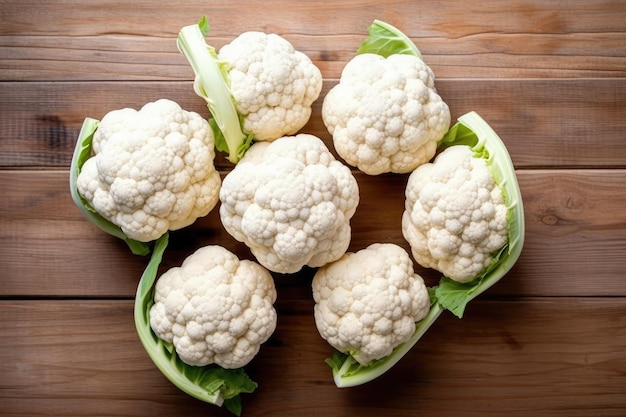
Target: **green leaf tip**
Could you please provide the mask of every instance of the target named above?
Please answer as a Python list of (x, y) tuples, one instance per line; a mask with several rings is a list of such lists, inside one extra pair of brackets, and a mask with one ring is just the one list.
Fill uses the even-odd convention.
[(93, 137), (99, 125), (99, 120), (91, 118), (85, 118), (79, 134), (73, 154), (70, 168), (69, 183), (71, 196), (74, 203), (80, 210), (85, 218), (105, 232), (124, 241), (134, 255), (144, 256), (150, 253), (150, 248), (148, 243), (138, 241), (128, 238), (125, 234), (119, 227), (103, 217), (82, 197), (78, 191), (77, 183), (78, 177), (84, 164), (92, 155), (92, 149)]
[(435, 295), (438, 302), (446, 309), (459, 318), (462, 318), (466, 307), (469, 302), (487, 289), (486, 284), (492, 285), (502, 277), (496, 277), (489, 274), (507, 259), (509, 244), (507, 243), (494, 254), (491, 262), (480, 274), (471, 281), (466, 283), (459, 283), (447, 277), (443, 276), (440, 280), (439, 284), (435, 287)]
[(207, 36), (209, 34), (210, 30), (210, 26), (208, 20), (206, 16), (203, 16), (199, 22), (198, 21), (198, 26), (203, 36)]
[(374, 20), (372, 24), (368, 27), (369, 36), (364, 40), (357, 51), (357, 54), (371, 53), (383, 56), (385, 58), (395, 54), (406, 54), (415, 56), (422, 59), (422, 55), (413, 41), (400, 30), (389, 23), (379, 20)]

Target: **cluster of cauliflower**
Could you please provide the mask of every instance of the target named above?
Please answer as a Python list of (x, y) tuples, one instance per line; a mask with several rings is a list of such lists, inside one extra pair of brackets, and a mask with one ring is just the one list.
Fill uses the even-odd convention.
[(272, 142), (259, 142), (252, 146), (243, 158), (225, 178), (220, 193), (220, 216), (224, 227), (233, 237), (247, 245), (260, 263), (267, 268), (277, 273), (294, 273), (306, 266), (319, 267), (336, 260), (344, 254), (349, 246), (351, 235), (350, 219), (356, 211), (359, 200), (359, 190), (356, 180), (348, 167), (336, 160), (320, 138), (307, 134), (301, 134), (296, 136), (284, 137)]
[(77, 190), (96, 212), (120, 228), (129, 238), (142, 242), (149, 242), (157, 239), (169, 230), (176, 230), (189, 226), (199, 218), (207, 215), (217, 204), (221, 182), (220, 176), (214, 166), (214, 135), (207, 121), (197, 113), (184, 110), (173, 100), (162, 99), (145, 104), (140, 110), (126, 108), (109, 112), (100, 121), (92, 139), (93, 156), (84, 163), (77, 179)]
[(244, 117), (244, 129), (252, 133), (256, 141), (271, 141), (283, 136), (296, 134), (310, 119), (312, 103), (319, 97), (322, 86), (322, 76), (318, 67), (313, 64), (308, 56), (297, 50), (284, 38), (276, 34), (268, 34), (256, 31), (243, 33), (220, 49), (218, 56), (221, 61), (225, 62), (230, 81), (230, 90), (235, 100), (238, 112)]
[(377, 243), (355, 253), (346, 253), (340, 260), (321, 267), (316, 273), (312, 282), (313, 296), (316, 304), (314, 311), (316, 325), (321, 336), (332, 346), (342, 352), (349, 352), (359, 363), (366, 365), (372, 361), (389, 355), (395, 347), (409, 340), (415, 330), (415, 323), (425, 317), (429, 310), (430, 302), (427, 290), (422, 278), (414, 272), (413, 265), (408, 253), (398, 245)]
[(371, 176), (383, 173), (411, 173), (406, 189), (406, 208), (402, 220), (402, 231), (418, 264), (432, 268), (459, 282), (470, 281), (491, 262), (491, 255), (507, 242), (506, 209), (502, 195), (484, 162), (465, 146), (452, 146), (431, 162), (439, 141), (450, 127), (450, 109), (435, 90), (433, 72), (418, 56), (359, 54), (346, 66), (338, 84), (327, 93), (322, 106), (322, 118), (333, 139), (334, 149), (347, 165), (336, 159), (320, 138), (309, 134), (295, 134), (305, 125), (321, 89), (321, 71), (282, 37), (249, 31), (221, 49), (219, 55), (230, 75), (230, 87), (245, 129), (258, 140), (222, 181), (214, 165), (215, 136), (208, 122), (197, 113), (187, 111), (166, 98), (146, 105), (138, 111), (131, 109), (114, 110), (103, 117), (93, 138), (93, 155), (84, 165), (76, 183), (80, 194), (95, 211), (120, 228), (129, 238), (149, 243), (167, 232), (188, 226), (220, 204), (219, 215), (226, 232), (249, 248), (257, 262), (242, 259), (218, 245), (201, 248), (180, 265), (164, 273), (157, 283), (149, 323), (158, 337), (173, 345), (181, 361), (197, 367), (214, 363), (226, 368), (239, 368), (247, 365), (276, 329), (276, 291), (271, 273), (294, 273), (306, 266), (319, 268), (312, 281), (316, 326), (321, 336), (333, 347), (352, 356), (363, 365), (386, 356), (413, 336), (415, 324), (427, 315), (431, 304), (424, 281), (414, 270), (409, 252), (394, 244), (377, 243), (357, 252), (347, 252), (351, 237), (350, 223), (359, 203), (359, 186), (348, 164)]
[(349, 164), (370, 175), (385, 173), (407, 173), (431, 159), (436, 152), (437, 142), (448, 130), (450, 123), (449, 107), (437, 93), (434, 83), (435, 78), (431, 69), (416, 55), (395, 54), (386, 58), (377, 54), (367, 53), (355, 56), (344, 68), (339, 83), (328, 92), (322, 105), (322, 119), (333, 138), (334, 146), (338, 154)]
[(466, 146), (458, 145), (447, 148), (437, 156), (434, 162), (420, 166), (410, 175), (406, 188), (406, 206), (402, 219), (402, 229), (404, 237), (409, 243), (415, 260), (422, 266), (435, 269), (457, 282), (470, 282), (492, 261), (492, 254), (502, 247), (508, 241), (507, 218), (507, 210), (501, 190), (494, 181), (484, 159), (474, 157), (471, 149)]
[(212, 245), (201, 248), (185, 259), (180, 267), (171, 268), (161, 276), (155, 285), (154, 303), (150, 311), (150, 325), (159, 338), (173, 344), (180, 359), (191, 366), (202, 366), (214, 363), (226, 369), (241, 368), (251, 361), (265, 341), (272, 335), (276, 326), (277, 315), (273, 305), (277, 296), (272, 275), (264, 268), (251, 260), (239, 260), (235, 254), (220, 246)]

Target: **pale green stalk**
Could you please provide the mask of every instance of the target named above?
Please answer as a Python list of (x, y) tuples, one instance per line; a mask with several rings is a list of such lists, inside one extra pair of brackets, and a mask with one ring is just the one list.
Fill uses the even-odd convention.
[(212, 124), (216, 138), (216, 149), (228, 152), (228, 160), (233, 163), (237, 163), (251, 144), (252, 136), (242, 129), (240, 116), (236, 108), (235, 101), (230, 91), (228, 74), (217, 58), (216, 50), (205, 42), (205, 37), (209, 29), (206, 17), (197, 24), (186, 26), (180, 30), (177, 41), (178, 48), (186, 58), (195, 73), (194, 88), (195, 93), (204, 99), (212, 116)]

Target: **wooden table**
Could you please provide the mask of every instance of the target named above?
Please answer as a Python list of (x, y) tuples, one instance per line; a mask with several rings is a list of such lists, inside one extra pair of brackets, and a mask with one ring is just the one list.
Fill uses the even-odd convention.
[[(192, 71), (176, 47), (177, 30), (208, 15), (212, 28), (211, 43), (218, 48), (246, 29), (280, 33), (314, 60), (325, 78), (322, 96), (333, 86), (375, 18), (394, 24), (413, 39), (438, 77), (436, 85), (455, 117), (474, 109), (499, 133), (512, 155), (524, 199), (527, 232), (525, 248), (517, 265), (497, 286), (470, 304), (462, 321), (445, 313), (411, 352), (393, 370), (374, 382), (355, 388), (336, 389), (324, 360), (331, 352), (314, 327), (309, 273), (277, 277), (279, 324), (275, 334), (247, 369), (260, 386), (255, 394), (243, 396), (244, 416), (617, 416), (626, 415), (626, 3), (622, 1), (364, 1), (166, 1), (160, 2), (84, 1), (42, 2), (2, 1), (0, 13), (0, 416), (195, 416), (228, 415), (227, 411), (191, 398), (169, 383), (151, 362), (136, 336), (132, 315), (134, 292), (147, 259), (131, 255), (124, 244), (90, 225), (70, 201), (67, 172), (77, 134), (84, 117), (100, 118), (108, 111), (165, 97), (178, 101), (185, 108), (207, 114), (204, 101), (192, 91)], [(408, 248), (399, 230), (406, 174), (371, 177), (355, 172), (361, 191), (361, 204), (353, 220), (352, 251), (377, 241), (393, 242)], [(218, 243), (245, 257), (248, 251), (222, 230), (216, 210), (190, 228), (174, 234), (163, 265), (174, 266), (199, 246)], [(332, 144), (320, 118), (321, 97), (305, 130)], [(223, 175), (232, 167), (221, 155), (217, 162)], [(438, 275), (417, 268), (431, 285)]]

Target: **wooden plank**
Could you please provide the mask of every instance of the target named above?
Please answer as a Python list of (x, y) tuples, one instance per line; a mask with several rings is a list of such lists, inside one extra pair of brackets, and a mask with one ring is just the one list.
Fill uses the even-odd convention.
[[(626, 78), (620, 79), (571, 80), (567, 79), (551, 80), (500, 79), (482, 80), (438, 80), (439, 92), (449, 105), (454, 118), (473, 110), (482, 115), (498, 133), (506, 144), (516, 167), (626, 167), (626, 144), (622, 132), (626, 130), (626, 118), (622, 117), (626, 102)], [(0, 113), (4, 115), (0, 120), (0, 167), (68, 167), (81, 124), (85, 117), (101, 118), (108, 111), (124, 107), (138, 108), (147, 102), (166, 97), (175, 100), (184, 108), (198, 112), (208, 117), (205, 102), (193, 93), (192, 82), (144, 82), (134, 83), (102, 82), (68, 83), (0, 83)], [(321, 137), (332, 150), (332, 141), (321, 119), (322, 98), (338, 80), (326, 80), (320, 98), (315, 102), (310, 122), (301, 130)], [(233, 167), (220, 153), (215, 164), (225, 169)]]
[[(366, 35), (367, 26), (376, 18), (395, 24), (414, 40), (438, 78), (437, 86), (455, 116), (476, 109), (503, 138), (515, 163), (525, 205), (527, 236), (521, 260), (499, 284), (469, 305), (461, 321), (446, 312), (408, 355), (383, 378), (361, 387), (338, 390), (324, 361), (331, 350), (315, 331), (310, 281), (315, 270), (307, 268), (294, 275), (273, 274), (278, 288), (278, 330), (247, 370), (261, 386), (256, 394), (244, 396), (244, 416), (482, 416), (626, 416), (626, 288), (622, 283), (626, 272), (626, 117), (626, 7), (621, 0), (551, 2), (534, 0), (416, 2), (412, 0), (342, 1), (231, 0), (148, 2), (57, 0), (45, 2), (10, 0), (0, 2), (0, 334), (0, 416), (228, 416), (226, 411), (190, 398), (168, 382), (151, 362), (136, 336), (131, 309), (136, 285), (148, 259), (131, 255), (125, 245), (87, 222), (70, 200), (67, 173), (76, 137), (84, 117), (100, 117), (107, 111), (168, 96), (189, 109), (207, 114), (205, 104), (191, 89), (193, 73), (174, 42), (180, 28), (208, 15), (211, 25), (210, 43), (219, 48), (246, 29), (280, 33), (318, 64), (326, 82), (305, 131), (319, 136), (333, 149), (320, 117), (322, 99)], [(406, 175), (367, 176), (356, 172), (361, 190), (361, 203), (353, 221), (352, 251), (379, 240), (409, 248), (400, 231)], [(224, 232), (216, 210), (186, 230), (173, 233), (161, 270), (175, 266), (199, 246), (218, 243), (245, 258), (253, 258), (247, 248)], [(221, 154), (216, 162), (223, 176), (233, 167)], [(436, 282), (439, 274), (417, 267), (430, 285)]]
[[(203, 15), (207, 15), (211, 23), (211, 33), (216, 36), (234, 36), (251, 27), (284, 34), (297, 33), (313, 36), (325, 33), (344, 34), (365, 33), (365, 28), (354, 24), (361, 21), (369, 24), (373, 15), (381, 19), (392, 18), (410, 37), (422, 33), (435, 37), (451, 36), (461, 38), (477, 34), (498, 32), (504, 34), (529, 33), (623, 33), (622, 10), (609, 0), (603, 0), (592, 2), (570, 2), (566, 8), (539, 0), (515, 1), (510, 0), (489, 4), (474, 0), (460, 4), (453, 0), (444, 0), (435, 5), (417, 5), (409, 0), (397, 0), (384, 4), (372, 1), (346, 0), (341, 2), (306, 0), (294, 4), (289, 1), (242, 0), (237, 5), (237, 19), (228, 11), (233, 5), (227, 0), (213, 0), (209, 6), (201, 1), (187, 1), (183, 3), (149, 4), (132, 5), (121, 0), (106, 0), (95, 3), (72, 0), (46, 2), (35, 10), (26, 3), (16, 0), (6, 0), (2, 11), (4, 24), (0, 30), (0, 35), (28, 34), (61, 36), (65, 35), (124, 34), (161, 37), (177, 33), (181, 25), (196, 22)], [(331, 27), (322, 22), (332, 16), (341, 18)], [(130, 21), (144, 24), (128, 25)], [(160, 26), (149, 22), (163, 22)]]
[[(626, 274), (626, 258), (624, 250), (626, 237), (626, 170), (518, 170), (518, 176), (525, 206), (527, 234), (525, 247), (519, 262), (510, 274), (489, 293), (495, 295), (626, 296), (623, 278)], [(0, 270), (2, 274), (1, 296), (44, 296), (132, 297), (147, 259), (132, 256), (122, 242), (103, 233), (84, 219), (70, 199), (66, 171), (0, 171), (0, 193), (5, 196), (0, 211)], [(400, 218), (403, 211), (405, 176), (372, 177), (357, 173), (357, 180), (361, 189), (361, 202), (352, 223), (353, 235), (350, 250), (358, 250), (374, 242), (382, 241), (396, 243), (408, 249), (408, 245), (402, 236)], [(209, 244), (221, 244), (242, 257), (250, 258), (249, 251), (222, 229), (217, 209), (190, 228), (174, 233), (165, 263), (167, 267), (177, 265), (197, 248)], [(431, 271), (418, 268), (419, 272), (432, 284), (439, 276)], [(311, 276), (307, 271), (288, 278), (300, 284)], [(280, 281), (287, 286), (288, 280)]]
[[(623, 295), (624, 286), (622, 277), (626, 276), (626, 212), (624, 208), (626, 204), (626, 171), (620, 170), (566, 170), (554, 171), (538, 170), (534, 171), (521, 171), (518, 176), (523, 196), (527, 235), (526, 245), (514, 272), (494, 290), (512, 294), (519, 293), (538, 295), (547, 294), (590, 295), (602, 293), (607, 294), (615, 291)], [(614, 275), (616, 279), (595, 279)], [(562, 286), (572, 286), (568, 289), (558, 288)], [(607, 286), (601, 289), (596, 286)]]
[(5, 79), (17, 81), (60, 80), (158, 80), (187, 77), (189, 72), (184, 59), (176, 49), (175, 39), (180, 27), (197, 22), (203, 13), (208, 15), (212, 26), (211, 43), (218, 48), (246, 30), (259, 30), (283, 35), (318, 64), (326, 77), (337, 77), (366, 35), (367, 26), (375, 19), (385, 20), (396, 25), (415, 41), (426, 60), (440, 77), (622, 77), (626, 74), (624, 22), (626, 11), (615, 12), (608, 1), (568, 3), (567, 7), (543, 1), (502, 1), (494, 4), (477, 1), (456, 2), (451, 0), (429, 4), (416, 3), (409, 0), (382, 3), (353, 0), (337, 2), (300, 1), (296, 7), (289, 2), (252, 0), (238, 3), (236, 20), (227, 10), (233, 3), (223, 0), (211, 2), (210, 6), (197, 2), (136, 5), (118, 1), (91, 3), (76, 1), (38, 4), (36, 10), (28, 3), (15, 1), (4, 2), (0, 32), (0, 68)]
[[(626, 410), (625, 360), (622, 347), (626, 344), (626, 301), (622, 298), (536, 298), (502, 301), (480, 301), (472, 305), (462, 321), (447, 315), (442, 316), (415, 348), (387, 374), (367, 385), (339, 390), (332, 382), (329, 369), (323, 361), (330, 353), (330, 349), (317, 333), (311, 313), (311, 301), (296, 301), (278, 298), (279, 323), (277, 330), (246, 370), (260, 384), (257, 393), (243, 396), (244, 416), (346, 416), (404, 416), (409, 415), (467, 416), (504, 415), (516, 417), (535, 415), (578, 417), (593, 415), (622, 416)], [(132, 409), (132, 416), (227, 416), (226, 411), (188, 397), (167, 381), (149, 359), (136, 336), (132, 315), (132, 301), (0, 301), (0, 334), (12, 336), (0, 338), (0, 416), (94, 415), (127, 416)]]
[[(415, 38), (426, 61), (439, 78), (491, 78), (495, 77), (526, 78), (544, 77), (549, 78), (599, 78), (622, 77), (626, 76), (626, 64), (621, 49), (625, 37), (621, 34), (519, 34), (504, 35), (496, 33), (471, 35), (465, 39)], [(70, 81), (146, 81), (177, 80), (190, 78), (190, 67), (176, 48), (174, 34), (167, 38), (139, 38), (128, 35), (111, 35), (94, 38), (90, 37), (81, 38), (65, 37), (52, 39), (36, 36), (14, 36), (0, 37), (0, 69), (8, 81), (38, 81), (47, 80)], [(329, 35), (316, 37), (317, 46), (311, 44), (312, 36), (293, 34), (286, 37), (301, 51), (309, 56), (326, 77), (338, 77), (346, 64), (353, 56), (364, 35)], [(217, 47), (230, 42), (233, 38), (211, 38), (211, 43)], [(557, 45), (555, 50), (545, 51), (538, 50), (537, 45)], [(597, 55), (597, 45), (604, 45), (603, 55)], [(522, 46), (522, 54), (517, 46), (511, 48), (511, 44)], [(532, 45), (533, 50), (523, 51)]]

